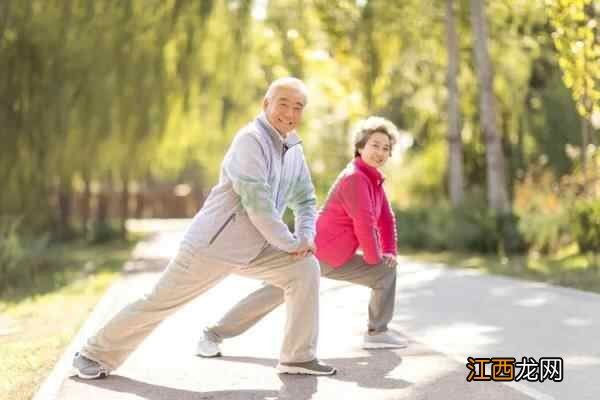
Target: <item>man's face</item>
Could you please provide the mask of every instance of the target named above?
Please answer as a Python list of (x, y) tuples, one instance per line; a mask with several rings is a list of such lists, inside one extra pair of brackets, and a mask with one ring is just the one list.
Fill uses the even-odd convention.
[(295, 129), (300, 122), (305, 104), (305, 98), (301, 92), (293, 88), (279, 87), (273, 94), (271, 98), (265, 98), (263, 102), (263, 109), (270, 124), (281, 134), (285, 137), (291, 131)]

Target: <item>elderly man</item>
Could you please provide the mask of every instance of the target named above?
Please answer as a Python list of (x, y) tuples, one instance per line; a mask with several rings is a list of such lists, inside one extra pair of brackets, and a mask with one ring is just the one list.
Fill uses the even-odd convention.
[[(307, 101), (307, 89), (303, 82), (295, 78), (281, 78), (271, 84), (263, 100), (263, 113), (237, 133), (222, 163), (220, 178), (186, 232), (177, 253), (149, 294), (127, 306), (94, 335), (74, 358), (73, 366), (78, 377), (86, 379), (102, 378), (121, 365), (128, 356), (161, 321), (232, 273), (260, 280), (283, 289), (287, 312), (284, 339), (277, 368), (281, 373), (321, 375), (330, 375), (336, 372), (335, 368), (324, 364), (315, 357), (318, 331), (319, 265), (313, 254), (315, 229), (316, 205), (314, 190), (298, 136), (295, 131)], [(295, 213), (295, 234), (291, 233), (281, 218), (288, 205)]]

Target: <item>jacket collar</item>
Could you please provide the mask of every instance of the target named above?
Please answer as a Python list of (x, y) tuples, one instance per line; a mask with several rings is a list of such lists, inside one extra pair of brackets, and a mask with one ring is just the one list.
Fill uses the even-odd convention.
[(271, 140), (274, 145), (279, 149), (283, 149), (284, 145), (289, 148), (302, 142), (301, 141), (295, 130), (290, 132), (285, 139), (274, 129), (268, 121), (266, 116), (263, 112), (256, 118), (257, 124), (262, 132), (268, 136)]
[(354, 160), (353, 159), (353, 164), (360, 170), (367, 175), (372, 182), (377, 185), (382, 185), (386, 177), (376, 168), (371, 166), (364, 162), (360, 156), (356, 156)]

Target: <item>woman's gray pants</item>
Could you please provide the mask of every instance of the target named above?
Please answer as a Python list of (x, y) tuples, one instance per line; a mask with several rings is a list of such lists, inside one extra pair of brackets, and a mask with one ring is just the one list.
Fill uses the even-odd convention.
[[(396, 282), (396, 269), (383, 264), (371, 265), (366, 264), (361, 255), (355, 255), (352, 259), (339, 268), (333, 268), (320, 261), (321, 276), (326, 278), (359, 284), (371, 288), (371, 294), (368, 311), (368, 332), (384, 332), (393, 316), (395, 300)], [(239, 302), (215, 324), (204, 329), (205, 336), (216, 342), (220, 342), (224, 339), (236, 336), (246, 331), (278, 306), (284, 302), (284, 291), (280, 288), (270, 284), (266, 284)]]

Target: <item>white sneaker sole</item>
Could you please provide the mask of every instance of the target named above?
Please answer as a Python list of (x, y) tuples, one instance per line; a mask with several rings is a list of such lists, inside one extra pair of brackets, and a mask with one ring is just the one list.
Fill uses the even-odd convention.
[(71, 376), (75, 376), (81, 379), (88, 380), (102, 379), (107, 377), (109, 374), (108, 372), (104, 372), (104, 371), (94, 375), (88, 375), (81, 372), (76, 368), (72, 368)]
[(278, 364), (277, 369), (279, 373), (292, 374), (314, 375), (325, 376), (330, 375), (334, 375), (337, 371), (334, 367), (329, 371), (317, 371), (309, 369), (296, 366), (290, 366)]
[(208, 353), (196, 352), (196, 355), (200, 357), (207, 358), (212, 358), (219, 357), (222, 355), (221, 352), (212, 353)]
[(376, 343), (369, 343), (367, 344), (363, 344), (362, 347), (364, 349), (400, 349), (407, 348), (409, 344), (396, 344)]

